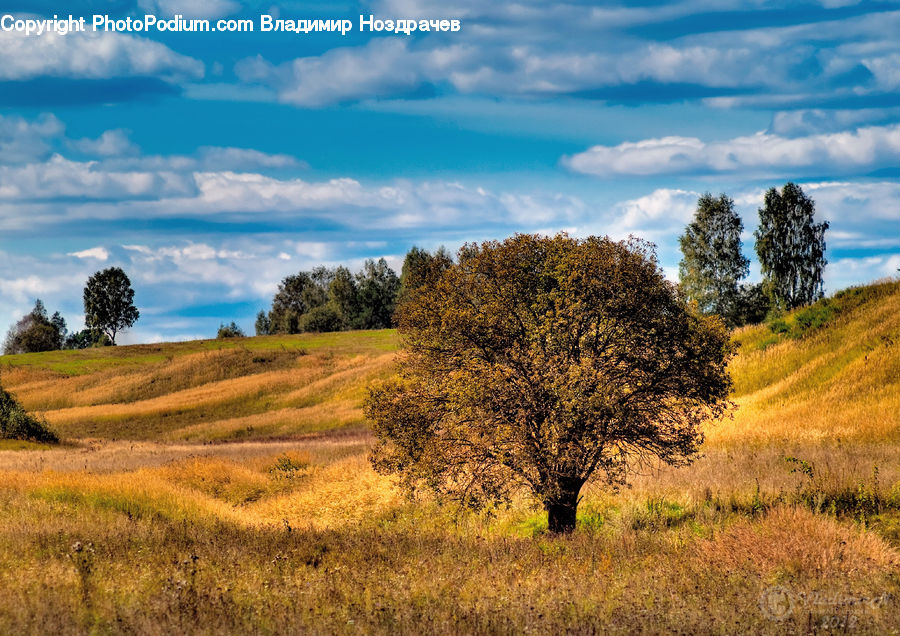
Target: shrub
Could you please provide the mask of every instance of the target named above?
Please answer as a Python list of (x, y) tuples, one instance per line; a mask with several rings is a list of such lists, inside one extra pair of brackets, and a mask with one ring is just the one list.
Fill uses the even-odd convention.
[(245, 334), (241, 328), (233, 321), (229, 324), (221, 324), (218, 330), (216, 338), (221, 339), (241, 337), (245, 337)]
[(345, 326), (341, 314), (330, 304), (316, 307), (300, 317), (299, 322), (299, 330), (302, 332), (328, 332), (341, 331)]
[(107, 335), (101, 332), (88, 329), (83, 330), (69, 334), (66, 339), (64, 345), (64, 349), (80, 350), (95, 347), (111, 346), (112, 343)]
[(37, 419), (27, 414), (23, 407), (18, 403), (12, 395), (0, 386), (0, 439), (13, 439), (47, 443), (56, 443), (60, 440), (57, 435), (47, 427), (46, 422)]

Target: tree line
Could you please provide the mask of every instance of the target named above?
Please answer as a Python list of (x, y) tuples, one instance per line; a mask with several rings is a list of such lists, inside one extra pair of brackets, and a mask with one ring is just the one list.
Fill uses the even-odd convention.
[[(750, 261), (742, 253), (743, 222), (735, 209), (733, 200), (725, 194), (715, 197), (708, 193), (699, 198), (694, 216), (679, 239), (682, 256), (679, 266), (680, 291), (704, 313), (719, 315), (730, 328), (760, 322), (770, 315), (814, 302), (824, 294), (823, 273), (826, 264), (824, 235), (828, 222), (814, 223), (815, 203), (796, 184), (789, 182), (781, 190), (770, 188), (759, 211), (759, 226), (755, 233), (755, 250), (761, 266), (762, 281), (758, 283), (741, 282), (749, 275)], [(366, 261), (362, 271), (353, 274), (346, 267), (328, 268), (322, 267), (288, 276), (281, 281), (268, 312), (260, 310), (255, 325), (257, 335), (387, 328), (393, 326), (395, 309), (399, 300), (428, 277), (428, 268), (447, 269), (453, 262), (453, 257), (442, 246), (433, 254), (414, 246), (406, 255), (399, 278), (383, 259)], [(233, 323), (220, 326), (218, 337), (244, 335), (238, 326)]]
[[(384, 259), (366, 260), (362, 269), (354, 274), (346, 267), (327, 268), (322, 266), (285, 277), (279, 285), (268, 312), (260, 311), (257, 316), (255, 326), (256, 335), (291, 334), (306, 332), (323, 332), (359, 329), (381, 329), (393, 326), (395, 309), (398, 302), (410, 288), (419, 286), (426, 270), (436, 267), (446, 267), (453, 262), (452, 256), (442, 246), (433, 254), (414, 246), (406, 255), (399, 277)], [(233, 324), (220, 326), (219, 337), (234, 335)]]
[(86, 328), (69, 334), (65, 320), (58, 311), (50, 317), (43, 302), (37, 298), (34, 308), (11, 327), (6, 336), (3, 349), (4, 354), (30, 353), (66, 349), (82, 349), (94, 346), (114, 345), (118, 333), (134, 325), (140, 314), (134, 303), (134, 292), (129, 278), (121, 268), (113, 267), (95, 273), (87, 280), (83, 293), (83, 302)]
[(719, 315), (731, 327), (760, 322), (770, 314), (788, 310), (817, 301), (824, 293), (823, 274), (826, 263), (824, 235), (829, 226), (828, 222), (814, 223), (815, 203), (795, 183), (787, 182), (780, 191), (773, 187), (766, 192), (763, 206), (759, 210), (759, 226), (754, 233), (756, 253), (761, 267), (762, 281), (754, 285), (740, 282), (749, 274), (749, 260), (743, 255), (741, 238), (743, 223), (734, 208), (734, 201), (725, 194), (715, 197), (708, 193), (700, 197), (694, 217), (679, 240), (683, 257), (679, 266), (680, 288), (687, 298), (697, 303), (699, 309), (705, 313)]

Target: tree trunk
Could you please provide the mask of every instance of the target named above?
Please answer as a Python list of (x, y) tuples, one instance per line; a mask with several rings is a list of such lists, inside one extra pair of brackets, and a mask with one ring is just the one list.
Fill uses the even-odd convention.
[(561, 488), (559, 493), (547, 502), (545, 506), (548, 513), (548, 530), (552, 533), (571, 533), (575, 528), (578, 499), (581, 483), (574, 482), (567, 484)]

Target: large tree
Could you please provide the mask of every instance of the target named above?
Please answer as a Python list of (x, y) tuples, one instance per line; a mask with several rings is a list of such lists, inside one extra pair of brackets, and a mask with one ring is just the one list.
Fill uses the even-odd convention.
[(129, 278), (121, 268), (111, 267), (96, 273), (89, 278), (84, 289), (83, 298), (86, 326), (90, 331), (105, 335), (111, 344), (115, 344), (117, 333), (134, 325), (140, 314), (134, 303), (134, 292)]
[(399, 474), (406, 488), (428, 487), (473, 506), (506, 498), (526, 488), (545, 506), (551, 532), (572, 531), (582, 486), (592, 477), (622, 484), (631, 465), (655, 459), (674, 466), (690, 462), (702, 441), (701, 422), (724, 413), (731, 384), (726, 365), (734, 349), (719, 317), (696, 314), (660, 270), (651, 245), (634, 239), (623, 243), (595, 237), (584, 239), (517, 235), (506, 240), (462, 247), (457, 261), (437, 279), (412, 291), (397, 309), (397, 321), (403, 344), (398, 377), (372, 388), (364, 408), (378, 439), (371, 456), (377, 471)]
[(764, 288), (773, 304), (782, 309), (789, 309), (812, 303), (823, 296), (823, 274), (826, 263), (824, 235), (829, 226), (828, 222), (814, 223), (815, 207), (813, 200), (805, 195), (802, 189), (789, 181), (780, 192), (775, 188), (768, 190), (765, 196), (763, 207), (759, 209), (759, 226), (755, 233), (757, 254), (761, 265)]
[(683, 257), (679, 266), (681, 289), (689, 299), (696, 301), (701, 311), (721, 315), (732, 327), (738, 323), (740, 299), (740, 282), (749, 272), (749, 260), (741, 253), (743, 222), (735, 210), (733, 200), (724, 194), (716, 198), (707, 192), (699, 198), (694, 217), (679, 240)]

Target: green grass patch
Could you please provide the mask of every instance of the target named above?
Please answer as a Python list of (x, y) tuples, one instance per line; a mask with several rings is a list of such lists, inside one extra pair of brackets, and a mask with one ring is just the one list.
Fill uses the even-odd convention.
[(298, 353), (323, 349), (329, 349), (340, 355), (358, 353), (395, 351), (398, 347), (398, 340), (395, 329), (250, 337), (246, 338), (216, 339), (146, 345), (133, 345), (0, 356), (0, 365), (8, 368), (29, 367), (45, 369), (67, 376), (83, 375), (120, 367), (140, 367), (168, 361), (176, 357), (205, 351), (240, 348), (250, 351), (282, 351)]

